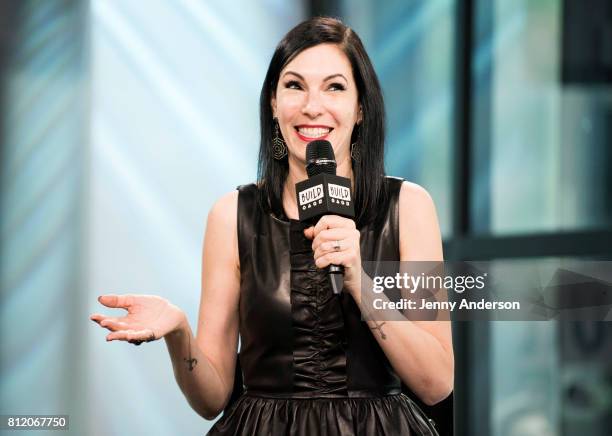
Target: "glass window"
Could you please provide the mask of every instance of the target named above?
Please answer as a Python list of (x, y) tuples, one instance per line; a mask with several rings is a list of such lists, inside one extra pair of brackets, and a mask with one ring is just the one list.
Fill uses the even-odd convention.
[(598, 71), (597, 59), (603, 58), (604, 52), (595, 52), (590, 64), (587, 55), (603, 42), (595, 37), (591, 45), (584, 35), (592, 25), (597, 29), (598, 23), (568, 9), (573, 2), (547, 0), (537, 1), (476, 1), (474, 57), (472, 67), (474, 88), (473, 101), (473, 155), (474, 177), (471, 183), (472, 202), (471, 206), (472, 228), (477, 233), (509, 234), (602, 228), (610, 225), (612, 214), (612, 179), (610, 175), (610, 123), (612, 111), (612, 90), (598, 75), (580, 74), (581, 71)]
[(387, 137), (386, 166), (388, 174), (403, 177), (425, 187), (431, 194), (435, 202), (443, 235), (448, 236), (451, 230), (451, 164), (450, 154), (453, 138), (453, 87), (454, 59), (453, 55), (454, 1), (442, 0), (432, 0), (425, 2), (387, 1), (382, 9), (380, 3), (370, 0), (343, 2), (344, 20), (359, 33), (373, 62), (383, 88), (387, 112)]

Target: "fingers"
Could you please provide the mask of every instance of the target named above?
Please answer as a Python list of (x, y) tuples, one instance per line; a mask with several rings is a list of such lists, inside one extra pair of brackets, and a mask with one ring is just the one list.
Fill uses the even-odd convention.
[(315, 260), (315, 265), (319, 268), (325, 268), (331, 264), (338, 265), (342, 265), (346, 267), (350, 268), (358, 263), (357, 256), (353, 250), (345, 252), (331, 252), (318, 257)]
[(353, 220), (336, 215), (325, 215), (320, 218), (316, 225), (315, 224), (314, 233), (315, 237), (321, 231), (326, 229), (337, 228), (343, 228), (354, 229), (356, 228), (355, 223)]
[(113, 332), (108, 334), (106, 338), (107, 341), (111, 341), (115, 340), (126, 341), (138, 345), (143, 342), (147, 342), (156, 340), (157, 338), (153, 331), (151, 329), (133, 330), (122, 330)]
[(312, 226), (305, 229), (304, 232), (305, 237), (309, 239), (313, 239), (314, 237), (314, 226)]
[[(153, 341), (158, 339), (152, 329), (135, 329), (134, 322), (125, 322), (129, 319), (129, 315), (125, 317), (110, 317), (99, 313), (95, 313), (90, 316), (91, 320), (97, 323), (101, 326), (111, 331), (106, 337), (107, 341), (119, 340), (129, 342), (139, 346), (143, 342)], [(130, 294), (124, 295), (119, 295), (109, 294), (98, 297), (98, 301), (106, 307), (127, 309), (129, 313), (134, 303), (134, 296)]]
[(143, 342), (155, 341), (157, 337), (151, 329), (143, 329), (139, 330), (131, 329), (129, 324), (117, 318), (109, 317), (99, 314), (91, 314), (90, 319), (98, 323), (102, 327), (106, 328), (112, 332), (106, 336), (106, 341), (120, 340), (129, 342), (139, 346)]
[(101, 321), (100, 325), (105, 328), (106, 328), (111, 331), (129, 330), (130, 326), (127, 323), (109, 319), (108, 319)]
[(99, 324), (103, 321), (108, 319), (116, 321), (120, 320), (120, 318), (112, 317), (107, 316), (99, 313), (95, 313), (90, 316), (90, 320), (91, 320)]
[(121, 308), (128, 309), (132, 306), (133, 302), (133, 295), (118, 295), (110, 294), (108, 295), (103, 295), (98, 297), (98, 301), (102, 304), (107, 307), (114, 308)]
[(355, 229), (356, 227), (355, 223), (352, 219), (346, 218), (336, 215), (325, 215), (320, 218), (316, 225), (314, 227), (310, 227), (304, 230), (304, 234), (308, 239), (312, 239), (318, 235), (322, 231), (326, 229), (336, 228), (340, 228)]
[(102, 320), (106, 318), (107, 317), (103, 315), (98, 313), (95, 313), (90, 316), (90, 320), (91, 320), (99, 324)]
[(112, 331), (122, 330), (126, 330), (130, 328), (130, 325), (123, 321), (126, 318), (120, 318), (110, 317), (100, 314), (91, 314), (90, 319), (98, 324), (102, 327)]
[(337, 239), (339, 240), (321, 242), (317, 247), (314, 253), (314, 258), (318, 257), (327, 253), (334, 252), (343, 251), (348, 249), (352, 247), (352, 241), (341, 239)]
[[(360, 235), (359, 231), (355, 229), (341, 228), (333, 228), (331, 229), (323, 230), (318, 234), (314, 238), (312, 246), (313, 251), (316, 251), (322, 243), (338, 241), (345, 240), (349, 241), (353, 240), (358, 241), (360, 240)], [(346, 248), (346, 243), (345, 245), (341, 248)]]
[[(316, 226), (314, 231), (315, 235), (312, 246), (315, 263), (318, 268), (324, 268), (331, 264), (340, 265), (351, 268), (352, 266), (360, 264), (360, 232), (355, 228), (353, 222), (353, 226), (335, 227), (320, 230), (316, 235)], [(340, 217), (343, 220), (347, 220)]]
[(326, 215), (321, 218), (315, 227), (311, 227), (305, 230), (305, 237), (313, 236), (312, 248), (314, 253), (314, 257), (315, 263), (318, 268), (324, 268), (331, 264), (342, 265), (349, 267), (359, 264), (360, 250), (360, 232), (356, 229), (355, 224), (352, 220), (334, 215)]

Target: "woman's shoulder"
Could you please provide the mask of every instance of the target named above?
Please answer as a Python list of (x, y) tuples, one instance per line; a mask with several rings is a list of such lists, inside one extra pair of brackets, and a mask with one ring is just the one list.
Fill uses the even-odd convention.
[(400, 204), (420, 204), (424, 203), (432, 202), (431, 196), (427, 190), (422, 186), (416, 183), (403, 179), (401, 179), (400, 196)]
[(252, 182), (249, 183), (237, 185), (236, 189), (226, 193), (217, 199), (213, 205), (211, 212), (223, 214), (230, 212), (235, 212), (237, 209), (240, 194), (257, 193), (260, 188), (260, 182)]
[(258, 204), (262, 191), (261, 182), (253, 182), (244, 184), (238, 185), (236, 189), (223, 195), (216, 200), (211, 209), (209, 215), (224, 221), (230, 226), (235, 227), (237, 220), (237, 215), (240, 209), (253, 210)]
[(235, 190), (224, 194), (216, 200), (210, 210), (208, 217), (208, 222), (213, 221), (218, 223), (235, 224), (238, 205), (238, 197), (239, 191)]
[(432, 220), (437, 222), (437, 216), (434, 202), (429, 192), (422, 186), (416, 183), (405, 180), (402, 181), (400, 190), (398, 203), (399, 207), (400, 219), (403, 224), (411, 223), (411, 227), (418, 226), (424, 221), (428, 221)]
[(400, 250), (401, 258), (405, 260), (438, 260), (442, 258), (440, 229), (435, 205), (431, 196), (425, 188), (415, 182), (402, 181), (399, 201), (400, 237)]
[(407, 180), (401, 177), (391, 176), (385, 175), (384, 180), (389, 194), (399, 197), (399, 201), (400, 207), (420, 205), (432, 201), (429, 193), (424, 187), (416, 183)]
[(389, 189), (390, 198), (395, 198), (399, 208), (400, 220), (405, 223), (406, 219), (419, 221), (423, 219), (432, 219), (435, 215), (435, 206), (432, 198), (428, 191), (423, 186), (400, 177), (389, 176), (385, 176), (385, 180)]

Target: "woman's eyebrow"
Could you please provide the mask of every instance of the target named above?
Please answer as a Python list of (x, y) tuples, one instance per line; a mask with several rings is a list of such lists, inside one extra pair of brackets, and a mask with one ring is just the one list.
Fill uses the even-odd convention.
[(339, 73), (336, 74), (333, 74), (328, 76), (324, 78), (324, 81), (326, 81), (336, 77), (342, 77), (347, 83), (348, 81), (344, 75)]
[[(336, 77), (342, 77), (345, 81), (349, 82), (348, 81), (344, 75), (339, 73), (338, 73), (327, 76), (322, 81), (326, 81)], [(293, 71), (288, 71), (283, 74), (284, 75), (291, 74), (297, 76), (300, 80), (305, 81), (304, 77), (298, 73)]]

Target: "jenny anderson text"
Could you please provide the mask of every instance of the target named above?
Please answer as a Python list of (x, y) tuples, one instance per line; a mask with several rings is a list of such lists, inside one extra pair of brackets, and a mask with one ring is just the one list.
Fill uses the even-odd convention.
[(417, 300), (405, 299), (401, 299), (397, 301), (387, 301), (380, 298), (373, 300), (373, 308), (377, 310), (385, 310), (389, 309), (394, 310), (443, 310), (454, 311), (457, 307), (459, 310), (465, 309), (468, 310), (520, 310), (520, 302), (516, 301), (487, 301), (484, 299), (477, 301), (470, 301), (466, 299), (461, 299), (458, 307), (456, 301), (433, 301), (425, 299)]

